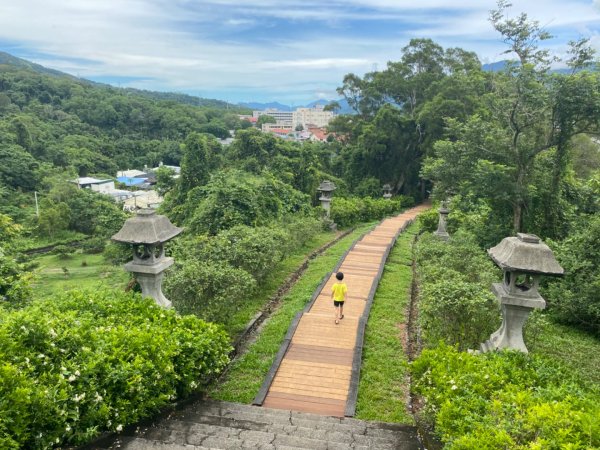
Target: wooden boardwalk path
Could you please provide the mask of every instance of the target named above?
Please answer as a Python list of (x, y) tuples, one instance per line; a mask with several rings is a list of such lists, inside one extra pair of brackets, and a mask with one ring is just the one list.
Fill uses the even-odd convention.
[[(291, 326), (273, 365), (254, 401), (255, 405), (338, 417), (353, 416), (357, 397), (364, 331), (370, 308), (386, 259), (398, 236), (426, 206), (417, 206), (395, 217), (384, 220), (370, 232), (357, 241), (342, 258), (336, 267), (317, 289), (305, 310), (297, 315)], [(344, 307), (344, 318), (337, 326), (334, 321), (334, 309), (331, 297), (331, 286), (335, 281), (336, 271), (343, 271), (348, 289), (348, 297)]]

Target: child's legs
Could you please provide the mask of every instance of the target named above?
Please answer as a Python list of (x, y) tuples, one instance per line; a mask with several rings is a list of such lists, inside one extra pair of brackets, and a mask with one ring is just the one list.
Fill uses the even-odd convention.
[(344, 302), (341, 302), (339, 309), (339, 318), (342, 318), (343, 314), (343, 310)]

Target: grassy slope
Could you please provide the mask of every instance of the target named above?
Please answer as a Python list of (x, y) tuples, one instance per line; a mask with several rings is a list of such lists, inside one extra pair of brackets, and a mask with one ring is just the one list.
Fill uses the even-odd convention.
[[(129, 274), (122, 268), (109, 265), (105, 263), (104, 258), (100, 253), (92, 255), (76, 253), (67, 259), (61, 259), (54, 255), (44, 255), (33, 260), (40, 265), (35, 271), (36, 279), (34, 285), (36, 297), (48, 297), (57, 292), (73, 289), (80, 289), (104, 287), (123, 289), (129, 280)], [(63, 267), (67, 267), (68, 275), (64, 274)], [(81, 265), (85, 261), (86, 265)]]
[(410, 265), (412, 260), (411, 245), (414, 237), (411, 233), (417, 229), (414, 225), (400, 236), (388, 259), (374, 299), (366, 330), (356, 415), (360, 419), (413, 424), (413, 420), (406, 408), (408, 396), (408, 361), (403, 345), (403, 340), (406, 335), (407, 310), (409, 301), (412, 278), (412, 269)]
[(250, 347), (246, 353), (232, 363), (232, 366), (225, 379), (212, 388), (210, 396), (216, 399), (246, 403), (250, 403), (258, 391), (272, 363), (291, 322), (296, 313), (302, 310), (325, 275), (332, 270), (343, 253), (350, 247), (352, 243), (373, 226), (369, 224), (356, 229), (353, 233), (339, 241), (322, 255), (311, 261), (307, 270), (301, 278), (284, 298), (281, 305), (273, 314), (265, 324), (256, 340)]

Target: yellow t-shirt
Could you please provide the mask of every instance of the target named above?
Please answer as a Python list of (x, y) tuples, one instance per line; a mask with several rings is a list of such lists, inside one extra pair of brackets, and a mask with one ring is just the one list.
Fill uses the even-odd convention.
[(344, 301), (346, 293), (347, 293), (347, 286), (346, 284), (342, 282), (342, 283), (335, 282), (332, 286), (333, 299), (336, 301)]

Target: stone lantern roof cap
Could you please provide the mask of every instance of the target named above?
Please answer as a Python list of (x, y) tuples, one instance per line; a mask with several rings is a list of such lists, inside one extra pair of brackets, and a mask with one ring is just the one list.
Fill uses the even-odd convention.
[(318, 188), (319, 191), (327, 192), (331, 192), (335, 190), (336, 188), (335, 184), (332, 182), (328, 180), (324, 180), (320, 185)]
[(385, 190), (391, 190), (392, 188), (390, 184), (388, 183), (387, 183), (383, 185), (382, 189)]
[(497, 245), (488, 250), (488, 254), (497, 265), (502, 269), (506, 271), (517, 271), (550, 275), (561, 275), (565, 272), (554, 256), (553, 252), (546, 244), (542, 242), (538, 236), (532, 234), (518, 233), (516, 237), (508, 237), (504, 239)]
[(163, 243), (180, 234), (184, 230), (173, 225), (167, 217), (163, 215), (157, 215), (155, 211), (150, 209), (142, 209), (138, 211), (136, 216), (126, 220), (122, 228), (116, 234), (112, 236), (112, 240), (125, 243), (134, 244), (152, 244)]

